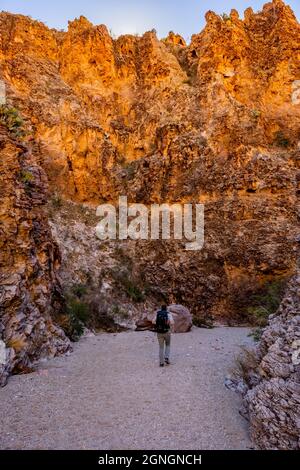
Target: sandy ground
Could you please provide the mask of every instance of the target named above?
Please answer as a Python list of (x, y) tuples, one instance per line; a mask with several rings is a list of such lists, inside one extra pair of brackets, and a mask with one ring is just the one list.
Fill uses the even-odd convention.
[(90, 449), (106, 450), (121, 449), (163, 450), (174, 449), (182, 450), (197, 449), (245, 449), (251, 447), (246, 422), (239, 414), (240, 397), (224, 387), (224, 377), (232, 367), (240, 346), (251, 343), (247, 329), (218, 327), (212, 330), (194, 328), (191, 333), (172, 335), (172, 365), (162, 368), (158, 367), (158, 348), (156, 336), (150, 332), (126, 332), (115, 335), (103, 334), (82, 339), (74, 348), (74, 352), (69, 356), (56, 358), (41, 364), (37, 372), (31, 374), (12, 377), (6, 387), (0, 390), (0, 408), (1, 424), (0, 449)]

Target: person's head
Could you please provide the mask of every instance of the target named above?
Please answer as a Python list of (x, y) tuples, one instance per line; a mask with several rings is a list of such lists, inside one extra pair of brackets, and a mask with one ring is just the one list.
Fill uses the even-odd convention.
[(161, 310), (166, 311), (167, 309), (167, 305), (163, 304), (161, 307)]

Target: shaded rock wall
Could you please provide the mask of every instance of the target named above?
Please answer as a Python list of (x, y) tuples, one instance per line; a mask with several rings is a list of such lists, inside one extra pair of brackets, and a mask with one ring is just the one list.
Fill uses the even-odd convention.
[(4, 127), (0, 127), (0, 173), (1, 177), (0, 190), (1, 207), (0, 220), (0, 335), (0, 384), (4, 385), (10, 373), (26, 370), (39, 358), (66, 352), (71, 345), (61, 330), (53, 322), (51, 316), (54, 312), (59, 313), (63, 306), (60, 284), (57, 278), (55, 270), (60, 261), (59, 250), (52, 237), (43, 208), (46, 201), (46, 175), (36, 161), (30, 149), (25, 145), (15, 140)]
[(251, 436), (259, 448), (266, 449), (300, 449), (300, 315), (300, 274), (299, 270), (289, 284), (286, 294), (278, 311), (270, 320), (269, 325), (265, 330), (258, 349), (258, 367), (255, 372), (256, 382), (247, 393), (244, 400), (249, 415)]

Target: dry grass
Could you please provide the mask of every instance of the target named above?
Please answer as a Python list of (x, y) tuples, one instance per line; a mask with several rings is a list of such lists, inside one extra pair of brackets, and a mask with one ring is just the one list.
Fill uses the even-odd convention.
[(248, 385), (250, 385), (249, 381), (251, 373), (257, 370), (259, 363), (259, 359), (256, 353), (255, 349), (250, 349), (246, 347), (241, 347), (241, 351), (239, 355), (235, 358), (235, 366), (231, 372), (234, 378), (242, 380)]
[(21, 351), (25, 346), (26, 345), (26, 341), (23, 335), (17, 335), (8, 340), (7, 345), (8, 348), (12, 348), (17, 352)]

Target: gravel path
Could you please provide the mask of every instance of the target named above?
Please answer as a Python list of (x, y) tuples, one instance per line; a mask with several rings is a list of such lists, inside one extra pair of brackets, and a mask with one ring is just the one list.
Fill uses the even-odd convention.
[(31, 374), (12, 377), (6, 387), (0, 390), (0, 408), (1, 424), (0, 449), (95, 449), (102, 450), (125, 449), (164, 450), (171, 449), (185, 450), (194, 449), (245, 449), (251, 447), (247, 430), (247, 423), (238, 413), (240, 402), (239, 396), (224, 387), (224, 377), (230, 370), (240, 345), (249, 344), (248, 329), (219, 327), (212, 330), (193, 328), (191, 333), (173, 335), (172, 365), (159, 369), (157, 357), (158, 351), (156, 336), (150, 332), (126, 332), (115, 335), (103, 334), (83, 339), (75, 345), (74, 352), (69, 356), (56, 358), (41, 364), (38, 371)]

